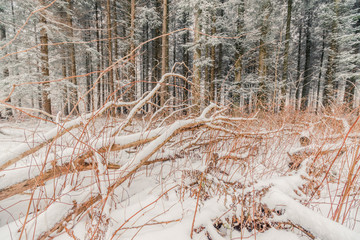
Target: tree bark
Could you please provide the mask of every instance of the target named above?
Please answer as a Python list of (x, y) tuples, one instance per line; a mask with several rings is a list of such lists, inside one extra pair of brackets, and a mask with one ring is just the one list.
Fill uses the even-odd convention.
[[(210, 52), (211, 64), (212, 64), (210, 70), (210, 77), (209, 90), (210, 100), (211, 102), (215, 101), (215, 85), (216, 75), (215, 77), (216, 69), (216, 46), (212, 44)], [(215, 15), (212, 19), (213, 25), (211, 31), (212, 35), (215, 35), (217, 30), (216, 31), (215, 21), (216, 23), (216, 18)]]
[[(112, 28), (111, 15), (111, 11), (110, 4), (111, 6), (110, 0), (107, 0), (106, 4), (107, 12), (107, 24), (108, 42), (108, 66), (111, 66), (113, 62), (112, 55), (113, 57), (112, 38)], [(113, 70), (112, 67), (108, 73), (108, 77), (109, 87), (110, 94), (114, 94), (114, 81), (113, 74)], [(113, 96), (111, 99), (115, 98), (114, 97), (114, 95)]]
[[(357, 108), (359, 100), (358, 102), (359, 97), (358, 94), (359, 90), (354, 90), (356, 89), (356, 85), (359, 80), (359, 76), (353, 76), (347, 81), (345, 93), (346, 100), (350, 108)], [(353, 49), (353, 53), (356, 57), (360, 52), (360, 43), (356, 42), (352, 47)], [(353, 26), (355, 30), (355, 34), (360, 34), (360, 18), (358, 18), (358, 19)], [(355, 3), (353, 8), (357, 13), (360, 17), (360, 0), (357, 0)], [(359, 72), (360, 70), (359, 64), (359, 60), (358, 60), (354, 62), (355, 67), (352, 70), (353, 73)]]
[(304, 76), (302, 92), (301, 105), (301, 110), (305, 111), (308, 107), (309, 103), (310, 83), (311, 83), (312, 69), (311, 65), (312, 53), (311, 51), (312, 49), (311, 28), (312, 24), (312, 8), (310, 5), (309, 0), (305, 0), (305, 14), (307, 27), (306, 28), (306, 33), (305, 54), (305, 61)]
[[(161, 74), (162, 76), (168, 72), (169, 49), (168, 44), (168, 36), (164, 35), (168, 33), (168, 0), (162, 0), (162, 13), (163, 11), (162, 20), (162, 40), (161, 57), (162, 55), (161, 64)], [(168, 89), (164, 83), (161, 88), (160, 100), (160, 104), (162, 107), (165, 103), (165, 102), (168, 97)]]
[[(91, 112), (92, 109), (94, 109), (94, 105), (93, 96), (94, 91), (89, 89), (93, 88), (92, 87), (93, 83), (92, 74), (91, 76), (90, 74), (86, 76), (86, 93), (87, 91), (86, 100), (86, 104), (85, 102), (87, 112)], [(86, 51), (85, 56), (85, 70), (87, 74), (91, 72), (91, 67), (92, 59), (91, 55), (89, 51)], [(85, 40), (86, 42), (90, 42), (91, 36), (91, 31), (89, 31), (85, 33)], [(88, 22), (85, 25), (88, 27), (86, 28), (90, 28), (90, 24), (88, 20), (85, 20)]]
[[(196, 46), (193, 57), (193, 78), (191, 90), (192, 94), (193, 102), (194, 105), (196, 105), (196, 109), (195, 112), (199, 110), (201, 105), (200, 92), (200, 88), (201, 70), (198, 61), (200, 60), (201, 56), (201, 51), (199, 46)], [(198, 6), (196, 7), (194, 14), (194, 43), (195, 45), (199, 45), (200, 35), (200, 24), (199, 19), (201, 12), (201, 11)]]
[[(45, 12), (41, 12), (43, 13), (39, 16), (39, 20), (42, 25), (42, 26), (40, 30), (40, 45), (41, 43), (40, 52), (41, 56), (40, 57), (41, 62), (42, 80), (43, 81), (42, 86), (42, 100), (43, 110), (49, 114), (52, 114), (51, 104), (50, 93), (50, 87), (49, 78), (50, 74), (49, 69), (49, 58), (48, 41), (48, 36), (46, 28), (47, 21), (45, 17)], [(45, 0), (40, 0), (40, 4), (44, 5), (45, 4)]]
[[(183, 34), (182, 39), (182, 46), (183, 44), (182, 51), (182, 56), (184, 64), (182, 67), (182, 72), (183, 76), (187, 77), (189, 72), (188, 70), (189, 64), (189, 60), (190, 58), (189, 53), (186, 48), (185, 45), (186, 44), (189, 42), (189, 31), (187, 31)], [(184, 86), (183, 95), (183, 102), (186, 104), (190, 104), (189, 101), (189, 95), (190, 87), (189, 82), (185, 81), (183, 81), (183, 88)], [(183, 26), (181, 27), (186, 27), (187, 19), (188, 14), (184, 13), (182, 18), (182, 22)], [(187, 112), (185, 109), (184, 114), (187, 114)]]
[(135, 29), (136, 9), (136, 1), (134, 0), (129, 0), (131, 1), (130, 10), (130, 63), (129, 80), (132, 82), (130, 86), (129, 95), (129, 100), (132, 101), (135, 99), (135, 85), (136, 77), (135, 68), (136, 70), (135, 53), (134, 51), (135, 47)]
[[(0, 41), (2, 41), (6, 40), (6, 29), (5, 25), (1, 24), (0, 25)], [(9, 77), (9, 70), (7, 66), (3, 68), (3, 79), (7, 79), (5, 78)], [(6, 108), (5, 113), (6, 116), (8, 117), (12, 116), (12, 110), (8, 108)], [(6, 102), (11, 102), (11, 98), (8, 98)], [(4, 52), (5, 52), (4, 55), (8, 54), (7, 53), (6, 49)], [(0, 115), (1, 117), (1, 113), (0, 111)], [(7, 64), (7, 62), (4, 63)], [(0, 11), (1, 13), (1, 9)]]
[[(118, 37), (118, 23), (117, 25), (118, 16), (117, 7), (116, 2), (118, 1), (113, 1), (113, 18), (115, 19), (113, 23), (114, 35), (114, 37)], [(118, 39), (114, 39), (114, 51), (113, 58), (114, 56), (116, 61), (117, 60), (119, 59), (119, 48)], [(118, 81), (120, 80), (120, 71), (117, 67), (114, 71), (115, 73), (115, 80)], [(115, 81), (114, 86), (114, 90), (118, 92), (118, 87)]]
[[(63, 89), (63, 95), (64, 101), (63, 99), (64, 104), (63, 109), (62, 107), (65, 116), (69, 115), (69, 104), (68, 91), (68, 87), (66, 84)], [(62, 68), (62, 76), (64, 79), (67, 78), (67, 70), (66, 53), (66, 49), (63, 49), (63, 53)]]
[(271, 13), (271, 9), (272, 7), (270, 1), (266, 0), (261, 7), (262, 7), (262, 11), (266, 14), (263, 17), (262, 22), (260, 27), (260, 31), (261, 37), (260, 35), (259, 50), (259, 61), (258, 65), (259, 83), (259, 88), (257, 96), (258, 106), (258, 107), (262, 108), (266, 108), (268, 96), (267, 98), (267, 86), (266, 82), (267, 74), (267, 66), (265, 62), (265, 61), (267, 57), (267, 53), (266, 38), (269, 31), (269, 18)]
[[(95, 3), (95, 25), (97, 30), (96, 33), (97, 46), (96, 48), (99, 55), (99, 58), (97, 62), (97, 69), (99, 72), (102, 68), (102, 58), (103, 60), (102, 53), (102, 46), (100, 41), (101, 35), (101, 16), (99, 16), (99, 12), (101, 11), (101, 6), (100, 4), (97, 0)], [(101, 74), (100, 75), (100, 71), (97, 76), (101, 79), (96, 80), (98, 81), (97, 86), (97, 108), (98, 108), (103, 104), (102, 99), (103, 99), (104, 91), (103, 77), (100, 78)]]
[(287, 105), (285, 104), (286, 86), (287, 88), (289, 82), (288, 77), (288, 69), (289, 55), (291, 36), (291, 24), (292, 10), (293, 0), (288, 0), (287, 5), (288, 3), (287, 14), (286, 26), (285, 45), (284, 54), (283, 69), (282, 80), (281, 95), (282, 99), (281, 104), (283, 106)]
[(298, 111), (298, 103), (301, 97), (301, 93), (302, 89), (300, 89), (301, 85), (301, 70), (302, 52), (302, 35), (303, 25), (301, 22), (299, 28), (298, 43), (298, 47), (297, 66), (297, 75), (295, 85), (295, 89), (294, 104), (293, 104), (296, 110), (297, 109)]
[[(161, 40), (162, 39), (158, 38), (151, 42), (152, 55), (151, 58), (151, 65), (152, 71), (151, 76), (152, 88), (156, 87), (156, 82), (160, 80), (161, 76)], [(151, 37), (153, 38), (157, 37), (161, 35), (162, 28), (161, 27), (151, 28)], [(161, 12), (161, 5), (159, 1), (160, 0), (156, 0), (154, 4), (156, 9), (158, 13)], [(153, 100), (153, 102), (159, 105), (160, 105), (160, 95), (156, 94)], [(154, 105), (153, 108), (155, 108)]]
[(327, 31), (323, 30), (322, 48), (321, 52), (320, 63), (319, 71), (318, 86), (318, 90), (317, 97), (318, 95), (317, 104), (317, 111), (321, 111), (320, 110), (322, 106), (321, 102), (322, 98), (322, 78), (322, 71), (324, 59), (325, 50), (326, 32)]
[(336, 36), (338, 29), (338, 1), (340, 0), (334, 0), (335, 6), (335, 12), (336, 16), (335, 17), (332, 21), (331, 31), (330, 48), (330, 52), (328, 56), (327, 67), (325, 75), (325, 84), (324, 89), (323, 104), (325, 108), (330, 106), (333, 102), (334, 103), (336, 91), (337, 87), (335, 82), (336, 78), (337, 59), (336, 59), (339, 52), (338, 45), (338, 43), (336, 39), (338, 37)]
[[(70, 73), (72, 77), (71, 81), (73, 85), (70, 90), (70, 95), (71, 107), (75, 107), (74, 112), (72, 108), (71, 111), (73, 111), (73, 114), (79, 114), (78, 96), (78, 92), (77, 87), (78, 86), (77, 79), (76, 55), (74, 42), (69, 44), (70, 65)], [(67, 0), (68, 4), (68, 11), (69, 11), (67, 15), (67, 24), (69, 27), (68, 35), (69, 34), (70, 41), (74, 41), (73, 20), (72, 21), (73, 7), (73, 0)]]
[[(238, 104), (240, 107), (241, 90), (242, 70), (243, 66), (242, 65), (242, 57), (244, 53), (244, 49), (243, 45), (244, 37), (239, 38), (241, 39), (237, 39), (235, 44), (236, 48), (235, 61), (236, 59), (235, 66), (235, 82), (236, 86), (235, 91), (235, 104)], [(238, 8), (238, 11), (237, 16), (238, 14), (237, 32), (238, 34), (242, 34), (244, 30), (244, 14), (245, 10), (244, 1), (240, 1)]]

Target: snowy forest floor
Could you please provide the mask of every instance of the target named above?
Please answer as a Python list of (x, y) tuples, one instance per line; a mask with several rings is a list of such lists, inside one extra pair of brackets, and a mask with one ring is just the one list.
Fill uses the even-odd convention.
[(56, 124), (26, 119), (18, 122), (10, 121), (0, 123), (0, 238), (5, 239), (105, 239), (205, 239), (216, 240), (223, 239), (298, 240), (314, 239), (331, 240), (360, 240), (360, 218), (358, 214), (360, 203), (360, 144), (360, 124), (355, 117), (315, 115), (290, 112), (276, 115), (259, 113), (243, 117), (230, 116), (229, 109), (211, 104), (201, 114), (183, 115), (183, 111), (174, 111), (169, 115), (163, 110), (154, 115), (138, 116), (134, 114), (141, 105), (139, 100), (126, 117), (111, 117), (106, 106), (98, 112), (67, 121), (58, 120)]

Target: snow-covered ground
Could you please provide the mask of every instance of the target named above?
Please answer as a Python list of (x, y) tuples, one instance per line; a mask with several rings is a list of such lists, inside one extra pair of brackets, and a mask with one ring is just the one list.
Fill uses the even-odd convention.
[[(315, 141), (310, 146), (300, 146), (298, 134), (293, 134), (283, 128), (268, 130), (264, 128), (254, 132), (244, 131), (237, 135), (215, 126), (222, 126), (224, 119), (211, 119), (211, 124), (203, 128), (210, 120), (203, 115), (198, 118), (179, 121), (164, 127), (143, 129), (146, 124), (135, 123), (116, 137), (111, 137), (112, 128), (103, 126), (117, 126), (117, 122), (110, 123), (102, 118), (92, 125), (83, 125), (65, 134), (33, 153), (26, 156), (0, 172), (0, 239), (36, 239), (49, 236), (55, 239), (180, 239), (212, 239), (302, 240), (309, 239), (334, 240), (360, 240), (360, 226), (358, 212), (360, 204), (359, 181), (357, 177), (359, 165), (356, 139), (330, 143)], [(39, 124), (34, 121), (16, 123), (4, 122), (0, 124), (0, 164), (56, 135), (62, 128), (51, 123)], [(300, 166), (295, 169), (289, 169), (289, 156), (305, 156)], [(30, 186), (21, 183), (29, 179), (34, 179)], [(93, 153), (85, 158), (83, 153)], [(349, 186), (349, 194), (344, 190)], [(25, 191), (16, 192), (20, 188)]]

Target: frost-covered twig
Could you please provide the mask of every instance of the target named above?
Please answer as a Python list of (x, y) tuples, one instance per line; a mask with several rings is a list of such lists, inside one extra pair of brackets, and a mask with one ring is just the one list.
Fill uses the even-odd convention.
[(185, 77), (179, 74), (171, 73), (165, 73), (155, 87), (144, 97), (139, 101), (137, 103), (132, 109), (128, 115), (124, 122), (121, 123), (121, 125), (113, 130), (111, 136), (115, 136), (129, 125), (132, 121), (136, 113), (152, 98), (161, 87), (162, 83), (163, 85), (165, 81), (168, 77), (177, 77), (179, 78), (186, 79)]

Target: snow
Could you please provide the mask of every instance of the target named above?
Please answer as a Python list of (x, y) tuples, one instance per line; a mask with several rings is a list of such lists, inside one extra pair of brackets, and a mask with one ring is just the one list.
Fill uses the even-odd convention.
[[(36, 239), (41, 236), (41, 234), (45, 232), (58, 222), (70, 212), (74, 205), (73, 205), (76, 200), (82, 201), (85, 198), (82, 196), (71, 196), (71, 187), (67, 186), (62, 192), (59, 198), (54, 201), (46, 210), (38, 214), (33, 214), (28, 217), (27, 223), (25, 226), (23, 237), (26, 235), (32, 237), (30, 238)], [(4, 237), (4, 239), (20, 238), (21, 232), (21, 227), (19, 228), (25, 220), (25, 216), (17, 221), (15, 221), (11, 224), (4, 226), (0, 228), (0, 236)]]
[[(0, 201), (0, 236), (5, 239), (19, 238), (30, 200), (33, 196), (22, 238), (36, 238), (48, 230), (74, 210), (74, 204), (82, 203), (94, 196), (100, 195), (104, 201), (97, 202), (83, 214), (65, 224), (68, 230), (52, 236), (55, 240), (74, 239), (68, 233), (72, 234), (79, 239), (89, 239), (89, 222), (97, 220), (93, 216), (100, 213), (107, 225), (100, 228), (104, 230), (104, 239), (111, 239), (115, 231), (114, 239), (173, 239), (190, 240), (192, 226), (200, 232), (193, 232), (193, 240), (207, 240), (209, 235), (214, 240), (246, 239), (255, 240), (301, 240), (310, 239), (299, 230), (269, 228), (264, 232), (250, 231), (245, 228), (241, 231), (235, 230), (228, 221), (235, 215), (240, 217), (244, 208), (250, 207), (241, 199), (247, 196), (264, 204), (271, 210), (276, 209), (282, 215), (273, 214), (267, 221), (272, 222), (291, 222), (302, 227), (321, 240), (360, 240), (359, 226), (346, 224), (342, 225), (328, 218), (329, 209), (322, 206), (322, 201), (329, 201), (329, 196), (345, 183), (329, 185), (328, 193), (324, 189), (320, 198), (306, 205), (309, 196), (299, 189), (308, 183), (309, 175), (307, 169), (313, 160), (312, 156), (304, 160), (298, 171), (275, 171), (287, 165), (287, 153), (293, 153), (310, 149), (315, 153), (319, 148), (335, 150), (341, 145), (330, 143), (319, 145), (314, 144), (300, 148), (295, 143), (289, 147), (281, 145), (293, 141), (277, 135), (266, 143), (256, 143), (256, 147), (262, 148), (256, 156), (248, 149), (231, 151), (232, 143), (223, 142), (219, 149), (214, 150), (218, 162), (213, 169), (209, 168), (209, 153), (199, 148), (190, 148), (197, 143), (202, 143), (211, 136), (210, 130), (204, 130), (179, 134), (184, 128), (210, 123), (214, 125), (225, 119), (207, 116), (216, 106), (212, 105), (196, 118), (176, 121), (168, 126), (147, 130), (136, 127), (134, 133), (128, 134), (124, 131), (112, 137), (110, 130), (97, 139), (95, 134), (89, 134), (83, 144), (73, 145), (73, 136), (77, 136), (81, 131), (74, 129), (53, 144), (58, 147), (48, 155), (45, 148), (17, 162), (15, 167), (1, 171), (0, 189), (3, 189), (15, 183), (38, 175), (42, 169), (46, 170), (52, 167), (51, 162), (55, 159), (57, 166), (70, 162), (74, 152), (81, 152), (82, 146), (95, 149), (116, 145), (121, 148), (139, 141), (152, 140), (133, 151), (108, 152), (100, 154), (95, 152), (92, 158), (87, 159), (88, 163), (96, 162), (98, 167), (91, 170), (65, 174), (59, 178), (47, 181), (45, 185)], [(108, 198), (108, 188), (133, 169), (137, 169), (137, 173), (118, 186)], [(139, 164), (161, 158), (169, 158), (172, 160), (138, 168)], [(208, 197), (197, 200), (200, 175), (204, 176), (201, 188), (202, 193), (206, 192)], [(120, 165), (119, 169), (110, 170), (106, 168), (106, 163), (115, 163)], [(47, 131), (48, 126), (42, 128), (41, 135), (50, 137), (51, 130)], [(219, 229), (214, 228), (214, 224), (219, 219), (225, 224)], [(259, 131), (264, 134), (278, 133), (279, 130), (265, 130)], [(348, 217), (356, 219), (355, 205)], [(341, 164), (334, 164), (333, 172), (338, 173)], [(1, 136), (11, 143), (11, 136)], [(180, 144), (176, 144), (179, 139), (188, 139)], [(0, 146), (0, 150), (6, 151), (5, 146)], [(355, 232), (347, 227), (354, 226)], [(349, 140), (347, 148), (352, 146)], [(166, 143), (170, 138), (172, 143)], [(336, 203), (333, 198), (330, 203)]]
[(35, 136), (28, 140), (24, 143), (18, 145), (14, 148), (13, 149), (9, 149), (1, 155), (0, 156), (0, 165), (2, 165), (22, 154), (29, 150), (38, 146), (45, 142), (47, 142), (55, 138), (59, 133), (64, 131), (64, 129), (67, 129), (75, 126), (80, 124), (81, 122), (81, 118), (77, 118), (77, 119), (71, 121), (56, 127), (55, 127), (41, 136)]
[(283, 211), (285, 213), (274, 220), (289, 220), (295, 224), (298, 224), (311, 232), (321, 239), (332, 240), (336, 240), (340, 239), (345, 240), (355, 240), (360, 239), (360, 234), (353, 231), (345, 227), (340, 224), (330, 220), (331, 219), (326, 218), (297, 202), (292, 198), (285, 194), (280, 190), (274, 187), (266, 196), (263, 201), (265, 203), (271, 208), (276, 208), (280, 207)]
[(256, 239), (261, 240), (300, 240), (300, 239), (296, 234), (282, 230), (277, 230), (273, 228), (264, 233), (260, 233), (258, 234)]
[(56, 201), (49, 206), (45, 211), (41, 213), (33, 219), (28, 222), (26, 226), (25, 232), (29, 233), (33, 233), (33, 238), (37, 239), (41, 234), (49, 229), (62, 219), (73, 207), (73, 198), (69, 194), (71, 187), (69, 186), (64, 189), (64, 194)]
[[(147, 139), (150, 139), (158, 136), (166, 129), (162, 128), (156, 128), (158, 129), (151, 130), (141, 133), (142, 132), (128, 135), (116, 136), (113, 141), (114, 141), (114, 144), (116, 144), (120, 146), (124, 146), (135, 142)], [(101, 147), (102, 143), (103, 142), (105, 141), (106, 143), (106, 140), (102, 140), (102, 141), (98, 141), (95, 146), (97, 149)]]

